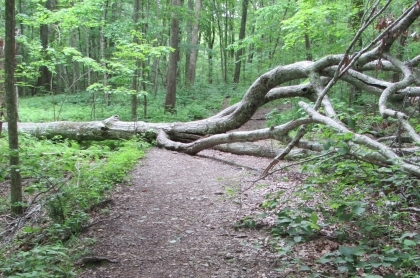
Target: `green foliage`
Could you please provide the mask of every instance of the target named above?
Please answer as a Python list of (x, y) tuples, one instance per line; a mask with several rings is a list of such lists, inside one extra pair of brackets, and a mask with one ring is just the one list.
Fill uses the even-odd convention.
[[(304, 44), (305, 35), (309, 37), (314, 46), (314, 52), (318, 52), (322, 49), (316, 49), (317, 46), (323, 48), (322, 55), (340, 52), (344, 50), (347, 45), (352, 33), (348, 32), (347, 23), (351, 14), (347, 11), (351, 10), (350, 1), (344, 2), (339, 1), (332, 3), (328, 1), (297, 1), (297, 4), (294, 8), (293, 16), (282, 21), (282, 31), (286, 34), (284, 38), (285, 41), (284, 48), (288, 49), (293, 47), (297, 44)], [(321, 44), (322, 41), (332, 41), (335, 43), (329, 44)]]
[[(276, 106), (280, 107), (281, 109), (276, 108), (269, 112), (266, 117), (266, 125), (269, 126), (275, 126), (283, 124), (296, 119), (300, 118), (305, 115), (305, 113), (301, 108), (297, 107), (297, 104), (298, 100), (293, 100), (290, 102), (288, 101), (284, 102), (280, 102)], [(284, 107), (289, 107), (290, 105), (293, 109), (284, 109)]]
[(5, 277), (16, 278), (29, 278), (42, 277), (61, 278), (76, 277), (76, 273), (72, 272), (72, 265), (71, 261), (66, 253), (68, 248), (60, 244), (56, 244), (52, 245), (37, 246), (28, 251), (20, 251), (10, 256), (1, 258), (0, 263), (0, 270)]
[[(27, 98), (20, 98), (19, 103), (20, 107), (19, 115), (21, 122), (46, 122), (53, 121), (55, 113), (56, 120), (75, 121), (85, 121), (94, 120), (91, 113), (93, 102), (95, 105), (96, 119), (104, 119), (114, 115), (119, 115), (119, 118), (124, 121), (131, 121), (131, 114), (129, 106), (129, 98), (133, 92), (131, 89), (116, 88), (106, 87), (110, 90), (104, 88), (103, 84), (95, 83), (90, 88), (88, 92), (80, 93), (76, 95), (70, 93), (53, 96), (39, 96)], [(195, 88), (179, 90), (177, 97), (177, 114), (164, 113), (162, 104), (165, 97), (164, 92), (160, 91), (156, 97), (148, 95), (148, 107), (147, 118), (141, 118), (138, 120), (157, 122), (172, 122), (176, 121), (183, 122), (194, 120), (202, 119), (212, 115), (221, 110), (223, 100), (230, 91), (231, 103), (232, 104), (239, 100), (246, 88), (241, 87), (234, 91), (231, 85), (222, 85), (214, 86), (203, 85), (198, 93)], [(111, 93), (111, 105), (108, 107), (102, 94), (105, 92)], [(139, 106), (139, 115), (143, 115), (143, 107)]]
[[(418, 273), (420, 237), (418, 232), (415, 212), (410, 212), (409, 207), (417, 208), (420, 204), (420, 194), (419, 181), (394, 167), (380, 167), (364, 161), (352, 159), (350, 142), (353, 138), (352, 133), (332, 134), (329, 129), (316, 127), (324, 141), (325, 156), (317, 163), (306, 164), (303, 169), (309, 175), (302, 187), (295, 191), (294, 201), (299, 200), (297, 204), (282, 197), (284, 190), (268, 194), (260, 206), (266, 214), (276, 217), (276, 222), (271, 228), (271, 235), (284, 243), (278, 245), (273, 242), (273, 248), (281, 255), (290, 254), (292, 246), (298, 249), (298, 244), (322, 236), (321, 231), (328, 231), (333, 234), (329, 239), (337, 242), (337, 250), (325, 254), (318, 259), (316, 265), (307, 270), (317, 276), (319, 270), (332, 268), (351, 277), (363, 274), (374, 278), (379, 273), (387, 273), (388, 277), (418, 277), (413, 274)], [(254, 227), (259, 225), (251, 215), (236, 225), (240, 227)], [(302, 265), (298, 258), (287, 262), (289, 268), (291, 264)]]
[[(103, 201), (109, 191), (115, 184), (124, 182), (127, 174), (144, 154), (148, 144), (137, 138), (125, 141), (113, 141), (93, 142), (83, 145), (73, 141), (56, 138), (49, 140), (40, 140), (21, 134), (20, 139), (21, 174), (23, 178), (31, 181), (24, 189), (26, 198), (32, 200), (31, 206), (38, 204), (46, 211), (48, 216), (40, 226), (34, 224), (23, 228), (18, 238), (18, 245), (37, 246), (28, 251), (13, 252), (5, 247), (2, 251), (9, 254), (7, 260), (0, 260), (0, 270), (12, 277), (73, 277), (72, 265), (68, 255), (72, 250), (66, 245), (59, 244), (59, 242), (67, 242), (72, 236), (77, 235), (82, 231), (89, 219), (88, 212)], [(4, 137), (0, 142), (0, 169), (7, 169), (7, 141)]]
[(276, 213), (277, 219), (276, 226), (272, 228), (271, 232), (273, 236), (288, 236), (293, 237), (294, 242), (300, 242), (306, 238), (310, 237), (316, 232), (320, 230), (318, 223), (318, 217), (315, 211), (310, 208), (302, 208), (298, 210), (294, 210), (290, 208), (285, 208)]

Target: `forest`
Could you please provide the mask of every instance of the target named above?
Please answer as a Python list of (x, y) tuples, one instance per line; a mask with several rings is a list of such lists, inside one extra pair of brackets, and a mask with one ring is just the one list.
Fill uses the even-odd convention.
[[(77, 271), (72, 264), (84, 254), (75, 255), (72, 240), (89, 226), (89, 212), (104, 201), (115, 184), (123, 182), (136, 163), (152, 146), (195, 156), (208, 148), (241, 155), (261, 156), (271, 159), (254, 184), (297, 165), (307, 178), (295, 192), (303, 202), (285, 210), (279, 202), (280, 191), (268, 194), (259, 209), (277, 218), (277, 222), (266, 228), (272, 237), (279, 240), (288, 239), (286, 247), (272, 251), (285, 255), (301, 244), (322, 236), (324, 230), (334, 229), (334, 240), (340, 244), (336, 251), (323, 255), (312, 268), (301, 270), (310, 277), (333, 277), (338, 273), (352, 277), (418, 277), (420, 261), (420, 232), (418, 228), (420, 207), (419, 166), (420, 122), (420, 44), (420, 1), (414, 0), (186, 0), (149, 1), (142, 0), (2, 0), (0, 18), (0, 211), (4, 221), (0, 225), (0, 251), (0, 272), (9, 277), (74, 277)], [(234, 225), (241, 229), (255, 229), (261, 225), (256, 215), (249, 215)], [(265, 127), (245, 130), (246, 122), (263, 120)], [(60, 256), (56, 269), (40, 262), (54, 259), (54, 252)], [(306, 201), (318, 197), (316, 205)], [(43, 256), (31, 257), (36, 251)], [(324, 269), (335, 269), (329, 275)], [(37, 213), (38, 221), (30, 220)]]

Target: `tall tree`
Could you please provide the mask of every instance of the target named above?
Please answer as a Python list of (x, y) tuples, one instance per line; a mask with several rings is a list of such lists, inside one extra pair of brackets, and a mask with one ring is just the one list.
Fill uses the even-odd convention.
[(198, 52), (199, 27), (199, 22), (201, 6), (201, 0), (196, 0), (195, 4), (194, 13), (195, 11), (194, 21), (192, 29), (191, 44), (192, 49), (191, 52), (189, 59), (189, 63), (187, 66), (187, 82), (190, 86), (194, 85), (196, 69), (197, 58)]
[(5, 101), (4, 78), (4, 39), (0, 37), (0, 134), (1, 136), (3, 119), (6, 119), (6, 106)]
[[(105, 52), (106, 44), (105, 29), (106, 25), (109, 2), (110, 1), (106, 0), (104, 4), (102, 22), (103, 20), (100, 31), (100, 44), (101, 60), (102, 58), (101, 64), (104, 69), (103, 74), (103, 85), (105, 89), (107, 88), (108, 84), (108, 74), (106, 68), (106, 57)], [(111, 101), (110, 94), (106, 91), (104, 95), (105, 99), (106, 105), (109, 106), (111, 105)]]
[(170, 37), (170, 47), (174, 49), (169, 55), (169, 61), (167, 78), (166, 91), (165, 108), (165, 112), (173, 112), (175, 108), (176, 100), (176, 83), (177, 71), (177, 65), (179, 49), (179, 23), (178, 8), (181, 2), (180, 0), (172, 0), (172, 8), (174, 9), (171, 16)]
[[(39, 89), (49, 91), (50, 87), (51, 72), (50, 71), (47, 66), (44, 65), (40, 67), (40, 75), (38, 79), (38, 83), (37, 85)], [(40, 37), (41, 43), (45, 57), (47, 54), (47, 50), (49, 42), (49, 28), (48, 24), (43, 23), (45, 24), (41, 24), (40, 29)], [(45, 3), (45, 8), (48, 10), (53, 10), (54, 4), (54, 0), (47, 0)]]
[(22, 198), (22, 193), (21, 178), (19, 168), (19, 149), (17, 125), (18, 116), (17, 105), (17, 97), (15, 91), (15, 78), (14, 74), (15, 68), (15, 18), (15, 0), (7, 0), (5, 6), (5, 15), (6, 13), (5, 22), (5, 48), (4, 52), (5, 60), (5, 83), (6, 101), (8, 120), (8, 133), (10, 157), (11, 198), (11, 209), (12, 213), (17, 215), (23, 213)]
[[(132, 120), (137, 120), (138, 97), (137, 95), (138, 89), (139, 70), (140, 64), (141, 63), (137, 57), (136, 62), (136, 67), (134, 71), (132, 79), (131, 88), (134, 92), (136, 92), (131, 95), (131, 114)], [(133, 17), (134, 27), (136, 31), (138, 29), (137, 24), (138, 26), (140, 7), (140, 1), (142, 0), (134, 0), (133, 5)], [(133, 40), (133, 42), (137, 44), (140, 43), (137, 35), (135, 33)]]
[[(245, 34), (247, 17), (247, 13), (249, 0), (243, 0), (242, 3), (242, 13), (240, 30), (239, 35), (239, 41), (243, 40), (245, 38)], [(234, 79), (234, 83), (239, 83), (240, 78), (241, 62), (242, 57), (244, 48), (240, 45), (239, 48), (236, 53), (235, 59), (236, 61), (235, 66)]]
[(210, 84), (214, 83), (213, 82), (213, 58), (214, 48), (216, 33), (215, 21), (215, 17), (212, 5), (206, 4), (208, 5), (203, 5), (204, 9), (203, 10), (205, 11), (204, 18), (205, 24), (203, 24), (203, 30), (204, 42), (205, 40), (207, 51), (206, 49), (207, 54), (208, 70), (207, 82)]

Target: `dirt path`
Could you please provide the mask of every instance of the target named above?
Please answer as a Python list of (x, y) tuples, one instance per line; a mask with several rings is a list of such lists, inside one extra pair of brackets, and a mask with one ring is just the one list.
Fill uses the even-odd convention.
[(109, 212), (109, 219), (120, 215), (119, 218), (93, 226), (83, 237), (98, 238), (97, 243), (89, 248), (93, 250), (93, 255), (118, 261), (118, 263), (109, 263), (85, 269), (78, 277), (122, 277), (126, 278), (199, 277), (284, 277), (274, 270), (276, 257), (254, 246), (259, 242), (264, 242), (267, 232), (246, 229), (241, 231), (234, 228), (234, 224), (245, 211), (250, 210), (262, 201), (263, 194), (239, 194), (239, 190), (249, 186), (249, 181), (256, 177), (267, 164), (269, 160), (252, 157), (231, 155), (211, 150), (203, 151), (200, 156), (191, 156), (154, 148), (148, 152), (146, 157), (133, 172), (132, 186), (122, 186), (113, 194)]

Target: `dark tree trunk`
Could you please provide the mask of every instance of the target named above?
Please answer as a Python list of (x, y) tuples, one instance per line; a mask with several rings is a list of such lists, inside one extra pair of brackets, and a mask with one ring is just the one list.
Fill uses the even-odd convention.
[[(247, 13), (249, 0), (243, 0), (242, 5), (242, 14), (240, 31), (239, 36), (239, 41), (243, 40), (245, 38), (245, 34), (247, 17)], [(235, 66), (234, 79), (234, 83), (239, 83), (240, 78), (241, 64), (242, 57), (244, 48), (240, 46), (238, 47), (240, 47), (236, 53), (235, 62)]]
[[(51, 72), (50, 71), (47, 66), (41, 66), (40, 69), (40, 75), (38, 79), (37, 86), (39, 91), (50, 91)], [(46, 24), (42, 24), (40, 27), (40, 37), (41, 43), (43, 50), (44, 59), (47, 59), (47, 51), (49, 40), (49, 26)], [(53, 0), (47, 0), (45, 3), (45, 8), (49, 10), (52, 10), (54, 5)]]
[[(178, 11), (174, 11), (171, 17), (170, 40), (170, 46), (175, 50), (169, 54), (169, 61), (168, 70), (166, 91), (165, 108), (165, 112), (175, 112), (176, 97), (177, 73), (177, 66), (179, 49), (178, 44), (179, 46), (179, 24)], [(180, 0), (172, 0), (172, 5), (176, 10), (180, 5)]]

